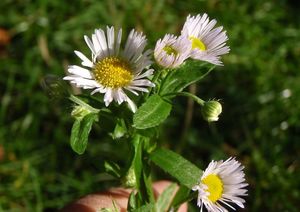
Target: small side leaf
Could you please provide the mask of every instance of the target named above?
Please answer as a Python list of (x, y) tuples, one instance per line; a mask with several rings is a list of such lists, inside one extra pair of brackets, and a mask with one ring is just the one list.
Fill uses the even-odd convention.
[(83, 118), (81, 119), (76, 119), (74, 123), (71, 131), (71, 135), (70, 140), (71, 146), (74, 151), (79, 154), (83, 154), (87, 146), (88, 138), (90, 132), (93, 124), (95, 120), (96, 121), (98, 117), (97, 114), (93, 113), (90, 113)]
[(137, 112), (134, 114), (133, 121), (134, 127), (138, 129), (145, 129), (157, 126), (158, 125), (164, 121), (169, 115), (172, 108), (172, 105), (157, 94), (153, 94), (155, 95), (150, 96), (147, 100), (142, 106), (138, 108)]
[(127, 129), (124, 119), (118, 119), (115, 127), (113, 132), (111, 133), (110, 134), (114, 140), (122, 138), (126, 133), (127, 131)]
[(178, 92), (182, 91), (185, 88), (191, 84), (196, 82), (200, 80), (212, 70), (215, 66), (209, 63), (204, 62), (195, 60), (190, 60), (177, 69), (171, 71), (164, 80), (160, 88), (159, 94), (162, 96), (169, 93)]
[(136, 212), (152, 212), (156, 210), (154, 210), (155, 206), (155, 205), (151, 203), (144, 205), (141, 207), (135, 210), (132, 211)]
[(133, 164), (136, 181), (137, 189), (140, 190), (141, 188), (142, 169), (143, 164), (142, 163), (142, 141), (140, 136), (138, 135), (137, 135), (133, 138), (134, 152), (135, 150)]
[(192, 190), (183, 185), (181, 185), (172, 201), (171, 206), (171, 208), (175, 209), (175, 212), (179, 206), (185, 202), (189, 200), (190, 195), (191, 191)]
[(111, 208), (102, 208), (98, 211), (101, 212), (119, 212), (120, 210), (120, 209), (116, 202), (114, 201), (116, 200), (112, 200), (113, 207)]
[(156, 204), (156, 211), (167, 211), (168, 208), (172, 200), (173, 195), (176, 189), (176, 185), (174, 182), (167, 187), (159, 197)]
[(130, 194), (127, 205), (127, 209), (128, 211), (132, 211), (136, 209), (137, 207), (137, 200), (135, 194), (135, 193), (133, 190)]
[(143, 172), (143, 181), (144, 191), (146, 195), (147, 198), (146, 199), (147, 202), (154, 203), (155, 201), (155, 199), (153, 191), (151, 175), (151, 170), (149, 166), (145, 164), (144, 163)]
[(121, 170), (118, 164), (115, 163), (111, 161), (112, 162), (106, 161), (105, 160), (104, 165), (105, 171), (113, 176), (117, 178), (120, 178), (121, 174)]
[(184, 158), (180, 155), (172, 151), (165, 149), (158, 149), (151, 153), (150, 158), (155, 164), (174, 177), (182, 184), (186, 186), (191, 189), (193, 186), (197, 184), (199, 180), (202, 175), (202, 170), (201, 170), (196, 166), (192, 163)]

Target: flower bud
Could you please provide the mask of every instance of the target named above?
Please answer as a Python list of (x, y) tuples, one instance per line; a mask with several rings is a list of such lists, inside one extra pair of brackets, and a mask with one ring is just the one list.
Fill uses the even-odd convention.
[(81, 119), (90, 113), (92, 112), (85, 107), (81, 105), (76, 105), (73, 109), (71, 113), (71, 116), (75, 118), (76, 119)]
[(123, 179), (123, 181), (122, 179), (124, 185), (127, 187), (134, 188), (136, 186), (137, 182), (137, 181), (134, 169), (132, 166), (131, 169), (130, 167), (126, 175)]
[(71, 116), (78, 120), (81, 120), (86, 116), (91, 113), (96, 113), (96, 114), (100, 112), (100, 110), (93, 107), (86, 103), (82, 100), (75, 96), (71, 95), (70, 100), (77, 104), (73, 107), (73, 109), (71, 113)]
[(219, 117), (217, 117), (221, 114), (222, 110), (222, 105), (217, 101), (208, 101), (206, 102), (205, 102), (202, 108), (202, 115), (205, 120), (209, 122), (218, 121)]

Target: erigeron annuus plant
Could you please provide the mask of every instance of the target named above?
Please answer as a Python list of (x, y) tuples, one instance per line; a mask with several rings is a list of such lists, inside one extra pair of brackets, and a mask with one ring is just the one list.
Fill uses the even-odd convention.
[[(203, 118), (209, 122), (218, 120), (222, 110), (221, 104), (217, 101), (205, 101), (191, 93), (184, 91), (189, 85), (196, 83), (206, 76), (217, 65), (222, 65), (221, 56), (229, 52), (229, 47), (225, 44), (228, 38), (222, 27), (215, 28), (216, 20), (211, 20), (205, 15), (188, 16), (180, 35), (167, 34), (163, 38), (158, 40), (153, 52), (146, 48), (147, 40), (143, 33), (132, 30), (123, 45), (122, 40), (122, 30), (109, 27), (105, 30), (97, 28), (91, 37), (83, 36), (91, 52), (90, 58), (78, 51), (74, 51), (81, 61), (81, 66), (71, 64), (68, 69), (69, 75), (63, 78), (73, 83), (77, 87), (89, 90), (91, 96), (85, 97), (71, 95), (70, 100), (74, 101), (74, 108), (71, 115), (75, 118), (71, 133), (71, 148), (79, 154), (83, 154), (87, 148), (88, 138), (92, 125), (102, 121), (99, 117), (102, 113), (112, 118), (116, 127), (111, 133), (113, 139), (125, 138), (131, 148), (129, 154), (130, 159), (126, 167), (120, 167), (112, 161), (106, 164), (107, 171), (115, 175), (124, 186), (133, 188), (136, 192), (132, 192), (128, 204), (128, 211), (139, 209), (146, 211), (165, 211), (176, 210), (180, 204), (197, 196), (197, 204), (202, 209), (204, 204), (208, 211), (226, 211), (226, 207), (235, 209), (233, 204), (243, 207), (244, 201), (241, 197), (247, 194), (246, 185), (242, 165), (234, 159), (216, 162), (212, 161), (204, 172), (195, 165), (173, 151), (159, 147), (156, 142), (157, 136), (157, 129), (166, 119), (174, 106), (172, 100), (177, 96), (188, 96), (201, 106)], [(176, 187), (172, 185), (165, 190), (165, 195), (161, 195), (160, 199), (156, 202), (151, 187), (151, 163), (153, 163), (174, 177), (178, 182), (180, 187), (174, 198), (166, 194), (174, 192)], [(90, 105), (88, 100), (93, 94), (93, 100), (97, 100), (96, 104)], [(160, 68), (150, 68), (154, 60)]]

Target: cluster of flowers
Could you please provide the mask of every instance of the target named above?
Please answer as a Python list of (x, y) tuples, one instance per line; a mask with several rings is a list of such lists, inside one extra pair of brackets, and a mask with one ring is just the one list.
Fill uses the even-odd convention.
[[(136, 95), (140, 92), (148, 92), (147, 87), (153, 87), (154, 83), (147, 79), (153, 75), (154, 70), (148, 68), (152, 63), (151, 57), (153, 52), (149, 50), (144, 51), (147, 43), (147, 39), (142, 33), (138, 33), (133, 28), (128, 37), (124, 48), (121, 48), (122, 29), (119, 29), (116, 34), (114, 27), (107, 27), (106, 33), (101, 29), (96, 29), (91, 38), (84, 36), (86, 42), (91, 51), (92, 55), (91, 60), (79, 51), (74, 52), (82, 61), (81, 66), (73, 65), (69, 66), (68, 71), (71, 75), (64, 77), (64, 79), (69, 81), (79, 87), (86, 89), (93, 89), (92, 94), (99, 92), (104, 94), (104, 102), (107, 107), (113, 100), (120, 104), (126, 101), (134, 113), (136, 110), (136, 106), (132, 100), (126, 95), (125, 90), (129, 91)], [(206, 14), (194, 16), (188, 16), (179, 37), (167, 33), (163, 39), (158, 39), (154, 52), (154, 57), (157, 63), (164, 68), (175, 68), (181, 65), (186, 59), (191, 58), (206, 61), (216, 65), (221, 65), (220, 56), (229, 52), (229, 47), (225, 45), (228, 38), (225, 31), (222, 31), (223, 27), (218, 27), (214, 28), (216, 24), (216, 20), (210, 20)]]
[[(72, 65), (67, 68), (70, 75), (63, 78), (79, 87), (85, 89), (92, 89), (91, 94), (100, 93), (104, 93), (104, 102), (107, 107), (113, 100), (120, 104), (126, 101), (133, 112), (137, 109), (135, 104), (124, 91), (128, 91), (136, 95), (140, 92), (148, 92), (148, 87), (153, 87), (156, 85), (150, 80), (153, 75), (154, 70), (148, 67), (153, 63), (151, 59), (153, 53), (155, 61), (161, 66), (169, 69), (179, 67), (183, 62), (189, 58), (205, 61), (217, 65), (223, 65), (219, 57), (231, 51), (226, 44), (228, 37), (222, 27), (216, 27), (216, 20), (209, 20), (207, 14), (193, 16), (188, 16), (179, 36), (167, 34), (161, 39), (157, 41), (154, 51), (146, 50), (147, 38), (142, 34), (133, 29), (130, 33), (123, 49), (121, 45), (122, 29), (116, 30), (112, 27), (107, 27), (106, 32), (101, 29), (96, 29), (91, 38), (84, 36), (85, 41), (91, 51), (91, 60), (78, 50), (74, 52), (81, 60), (81, 66)], [(234, 203), (243, 208), (245, 201), (238, 196), (245, 196), (247, 191), (244, 187), (246, 187), (245, 179), (242, 165), (232, 157), (225, 161), (211, 162), (201, 178), (199, 184), (192, 189), (198, 191), (198, 199), (197, 204), (202, 209), (204, 204), (208, 211), (227, 211), (220, 203), (224, 204), (234, 209), (229, 203)]]
[(157, 62), (164, 67), (171, 68), (175, 68), (182, 64), (186, 59), (191, 58), (195, 59), (209, 62), (216, 65), (222, 65), (222, 62), (220, 60), (220, 55), (228, 53), (230, 49), (226, 44), (227, 38), (226, 31), (222, 31), (223, 27), (214, 28), (217, 22), (214, 19), (210, 21), (206, 13), (205, 15), (188, 16), (186, 21), (181, 32), (181, 35), (177, 37), (176, 35), (166, 34), (163, 39), (158, 40), (155, 48), (154, 55)]

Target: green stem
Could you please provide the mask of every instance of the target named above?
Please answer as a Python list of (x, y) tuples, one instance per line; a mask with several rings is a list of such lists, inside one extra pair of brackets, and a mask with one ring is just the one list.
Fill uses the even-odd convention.
[(167, 97), (172, 96), (170, 97), (177, 96), (184, 96), (192, 98), (192, 99), (202, 106), (204, 106), (205, 101), (198, 97), (193, 94), (192, 94), (188, 92), (174, 92), (172, 93), (168, 93), (164, 95), (163, 96), (163, 97)]
[(155, 202), (155, 200), (152, 186), (151, 171), (151, 167), (149, 159), (149, 155), (147, 153), (147, 147), (145, 146), (149, 146), (150, 139), (148, 138), (143, 137), (144, 146), (143, 151), (143, 158), (142, 162), (143, 166), (143, 184), (147, 199), (148, 202), (153, 203)]
[(160, 70), (156, 71), (156, 72), (153, 77), (152, 82), (155, 83), (159, 77), (160, 75), (163, 71), (164, 70)]
[(143, 165), (142, 162), (142, 153), (143, 145), (141, 137), (139, 135), (135, 134), (133, 137), (132, 143), (134, 147), (134, 157), (132, 162), (132, 166), (134, 167), (135, 178), (136, 182), (135, 181), (136, 187), (140, 192), (141, 188), (141, 182)]
[[(161, 74), (163, 70), (158, 70), (156, 71), (155, 71), (154, 75), (151, 81), (153, 82), (151, 83), (154, 83), (156, 87), (156, 82)], [(149, 91), (149, 92), (145, 94), (144, 99), (147, 99), (149, 95), (153, 92), (154, 87), (152, 87)]]
[(130, 144), (132, 147), (132, 156), (131, 163), (125, 177), (125, 182), (127, 186), (134, 187), (136, 188), (138, 192), (137, 194), (139, 201), (139, 205), (143, 205), (150, 202), (154, 203), (154, 195), (152, 190), (151, 173), (151, 168), (148, 163), (148, 162), (145, 158), (146, 153), (144, 149), (145, 143), (149, 141), (145, 138), (146, 137), (141, 136), (135, 132), (134, 132), (132, 136), (132, 138)]
[(90, 111), (94, 113), (97, 113), (101, 110), (94, 108), (77, 97), (73, 95), (70, 95), (69, 99), (75, 103), (83, 107), (84, 107)]

